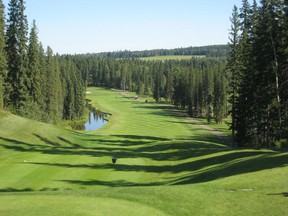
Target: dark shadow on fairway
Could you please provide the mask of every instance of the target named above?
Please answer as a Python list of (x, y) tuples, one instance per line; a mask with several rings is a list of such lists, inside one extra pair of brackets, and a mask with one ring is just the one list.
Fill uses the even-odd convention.
[[(193, 172), (190, 174), (184, 174), (184, 176), (175, 178), (172, 176), (170, 180), (161, 184), (174, 184), (172, 185), (199, 183), (211, 181), (240, 174), (249, 173), (273, 168), (286, 166), (287, 154), (267, 153), (251, 151), (252, 152), (246, 151), (244, 152), (227, 152), (226, 154), (217, 156), (213, 155), (209, 158), (201, 159), (176, 165), (140, 165), (136, 164), (132, 165), (120, 164), (72, 164), (50, 163), (33, 163), (31, 164), (40, 165), (55, 166), (67, 168), (101, 169), (107, 169), (124, 172), (136, 172), (180, 174), (183, 172)], [(129, 185), (138, 185), (137, 182), (129, 182)], [(106, 181), (106, 186), (112, 186), (116, 185), (115, 182), (110, 185)], [(125, 182), (122, 186), (127, 186)], [(117, 185), (121, 183), (118, 181)], [(76, 180), (72, 183), (76, 183)], [(92, 182), (88, 183), (92, 184)]]
[(134, 107), (140, 109), (144, 109), (153, 110), (150, 113), (154, 115), (167, 116), (180, 118), (180, 117), (184, 118), (187, 117), (187, 114), (179, 111), (180, 110), (175, 109), (175, 107), (167, 105), (159, 105), (155, 106), (147, 105), (138, 105)]
[(279, 196), (279, 195), (284, 197), (288, 197), (288, 192), (283, 192), (281, 193), (271, 193), (266, 195), (271, 196), (271, 195), (276, 196), (274, 195), (278, 196)]
[(37, 134), (34, 133), (32, 134), (43, 142), (49, 145), (58, 146), (60, 146), (60, 144), (56, 142), (54, 142), (52, 141), (47, 138), (41, 136)]
[(73, 184), (85, 186), (90, 186), (97, 185), (113, 187), (123, 187), (140, 186), (159, 186), (164, 184), (162, 183), (153, 182), (151, 183), (136, 183), (122, 180), (116, 181), (108, 181), (90, 180), (86, 181), (76, 180), (59, 180), (59, 181), (68, 183)]
[(58, 136), (57, 138), (65, 143), (70, 144), (68, 145), (73, 145), (75, 144), (70, 141), (62, 137)]
[[(57, 191), (60, 189), (56, 188), (43, 188), (39, 190), (35, 190), (30, 188), (19, 189), (13, 188), (3, 188), (5, 189), (0, 189), (0, 193), (10, 193), (25, 192), (41, 191)], [(65, 189), (68, 190), (70, 189)]]
[[(215, 145), (215, 137), (209, 142), (207, 138), (200, 140), (200, 137), (194, 136), (189, 139), (169, 141), (161, 141), (154, 137), (149, 137), (152, 143), (148, 144), (132, 146), (132, 144), (127, 145), (127, 140), (133, 143), (133, 139), (137, 140), (145, 137), (130, 135), (120, 135), (117, 143), (112, 142), (116, 140), (111, 139), (111, 145), (107, 146), (108, 142), (98, 143), (91, 148), (81, 146), (74, 144), (70, 146), (56, 146), (48, 142), (48, 144), (30, 144), (16, 140), (0, 137), (3, 142), (0, 142), (0, 146), (6, 149), (21, 152), (36, 152), (44, 154), (67, 155), (82, 155), (94, 157), (111, 157), (112, 154), (117, 154), (117, 157), (126, 159), (133, 158), (142, 158), (155, 161), (154, 165), (136, 164), (128, 164), (118, 163), (114, 165), (110, 164), (69, 164), (40, 162), (36, 161), (31, 164), (46, 166), (56, 166), (65, 168), (94, 169), (107, 169), (115, 171), (128, 172), (171, 173), (171, 179), (165, 179), (165, 184), (189, 184), (206, 182), (235, 175), (242, 174), (280, 167), (287, 166), (288, 153), (281, 153), (246, 150), (239, 150), (237, 151), (219, 143)], [(122, 182), (123, 186), (137, 185), (137, 182)], [(111, 182), (111, 186), (120, 184), (121, 182)], [(166, 165), (175, 160), (175, 165)], [(177, 177), (172, 176), (177, 173)], [(118, 134), (113, 137), (117, 138)], [(205, 155), (205, 158), (200, 157)], [(104, 183), (109, 185), (109, 182)], [(92, 181), (96, 184), (98, 182)]]
[[(178, 179), (174, 180), (172, 184), (177, 185), (206, 182), (215, 180), (236, 175), (254, 172), (287, 166), (287, 160), (288, 154), (266, 153), (261, 154), (257, 157), (249, 159), (250, 158), (241, 158), (244, 160), (237, 160), (240, 158), (233, 160), (231, 156), (231, 160), (224, 164), (211, 168), (195, 174), (187, 175)], [(236, 156), (232, 154), (232, 156)]]
[(151, 136), (146, 136), (130, 135), (111, 135), (112, 137), (116, 137), (128, 139), (134, 139), (138, 140), (145, 139), (153, 141), (168, 141), (172, 139), (169, 139), (163, 138)]
[(31, 192), (34, 190), (30, 188), (19, 189), (11, 188), (3, 188), (5, 189), (0, 189), (0, 193), (16, 192)]

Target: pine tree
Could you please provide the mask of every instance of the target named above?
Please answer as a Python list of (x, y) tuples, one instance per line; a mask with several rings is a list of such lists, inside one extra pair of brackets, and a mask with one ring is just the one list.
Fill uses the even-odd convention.
[(4, 5), (2, 1), (3, 0), (0, 0), (0, 109), (2, 109), (4, 105), (4, 80), (7, 74), (7, 65), (5, 51), (4, 52), (5, 44), (5, 35), (4, 30), (5, 26), (4, 9)]
[(231, 127), (232, 133), (232, 146), (236, 146), (235, 139), (235, 110), (235, 104), (237, 96), (237, 89), (239, 85), (239, 78), (240, 80), (239, 73), (239, 43), (240, 37), (239, 39), (240, 23), (238, 9), (235, 5), (232, 12), (232, 16), (230, 19), (231, 24), (231, 28), (230, 37), (229, 36), (231, 50), (227, 65), (228, 78), (230, 81), (229, 85), (231, 89), (229, 89), (229, 94), (231, 95), (229, 101), (231, 103), (232, 107), (231, 113), (232, 117), (232, 123), (230, 129)]
[(5, 101), (7, 105), (12, 107), (16, 112), (16, 113), (24, 115), (26, 111), (24, 110), (27, 105), (28, 100), (28, 96), (27, 92), (29, 85), (29, 81), (27, 75), (27, 66), (28, 62), (27, 57), (27, 30), (28, 28), (27, 19), (24, 13), (25, 9), (25, 5), (24, 0), (11, 0), (9, 4), (9, 9), (7, 25), (6, 38), (7, 43), (6, 46), (6, 50), (8, 62), (8, 74), (5, 81), (9, 84), (6, 89), (6, 93), (8, 96), (6, 101)]
[(278, 146), (287, 148), (288, 142), (288, 1), (286, 0), (285, 0), (283, 4), (283, 14), (281, 19), (282, 21), (282, 29), (280, 47), (281, 47), (279, 59), (279, 92), (281, 100), (281, 105), (282, 123), (281, 140), (280, 138)]
[(48, 116), (48, 122), (54, 124), (58, 122), (62, 119), (63, 103), (62, 88), (60, 78), (60, 68), (58, 60), (57, 60), (53, 54), (53, 50), (48, 46), (47, 48), (46, 55), (46, 69), (47, 67), (46, 74), (46, 88), (45, 93), (46, 91), (45, 103), (46, 107), (45, 110)]
[(256, 146), (255, 132), (254, 129), (255, 125), (254, 116), (257, 111), (257, 107), (255, 107), (254, 98), (255, 97), (254, 90), (255, 85), (254, 80), (254, 59), (255, 57), (252, 53), (252, 46), (253, 44), (251, 40), (252, 39), (251, 34), (253, 32), (252, 27), (252, 10), (248, 0), (243, 0), (243, 5), (240, 11), (239, 18), (240, 16), (240, 30), (241, 30), (239, 46), (239, 73), (235, 81), (240, 82), (236, 84), (237, 95), (234, 99), (235, 107), (234, 120), (236, 134), (235, 135), (236, 141), (239, 146), (244, 146), (250, 143), (254, 142)]
[(225, 117), (226, 96), (226, 80), (225, 76), (223, 72), (224, 70), (221, 68), (219, 68), (217, 72), (214, 73), (214, 93), (213, 104), (214, 118), (216, 123), (218, 124), (222, 123), (222, 122)]
[(33, 24), (31, 30), (29, 39), (28, 52), (28, 77), (30, 81), (29, 89), (29, 94), (32, 100), (33, 105), (35, 110), (33, 111), (39, 110), (40, 114), (39, 116), (33, 115), (38, 119), (39, 119), (41, 115), (40, 109), (43, 104), (43, 100), (44, 100), (42, 95), (41, 86), (43, 81), (42, 78), (40, 60), (40, 52), (38, 38), (38, 34), (35, 20), (34, 19)]
[(155, 76), (154, 81), (154, 85), (153, 98), (154, 98), (156, 102), (160, 102), (161, 100), (162, 95), (163, 97), (163, 92), (166, 81), (163, 70), (164, 70), (164, 68), (162, 62), (157, 65), (154, 65), (154, 68), (153, 68)]
[(173, 92), (173, 75), (171, 63), (169, 63), (165, 65), (165, 69), (164, 74), (166, 78), (166, 83), (164, 91), (164, 96), (165, 100), (170, 102), (172, 100)]
[(284, 45), (287, 40), (287, 31), (285, 34), (285, 19), (287, 19), (287, 2), (280, 0), (264, 0), (260, 1), (261, 6), (257, 7), (255, 0), (253, 7), (250, 7), (247, 0), (244, 0), (241, 16), (241, 28), (242, 32), (239, 44), (240, 50), (239, 60), (240, 81), (237, 90), (237, 99), (235, 105), (236, 133), (239, 144), (258, 148), (261, 147), (274, 147), (276, 142), (287, 136), (283, 127), (282, 119), (286, 118), (283, 104), (286, 100), (287, 94), (282, 94), (282, 85), (285, 85), (285, 71), (287, 67), (287, 54), (284, 54), (288, 44)]
[(40, 91), (41, 89), (41, 96), (44, 98), (41, 100), (41, 104), (39, 104), (41, 111), (42, 115), (40, 120), (44, 122), (49, 122), (49, 119), (48, 114), (46, 109), (47, 105), (46, 106), (48, 91), (47, 93), (48, 87), (47, 75), (46, 60), (46, 56), (45, 51), (41, 42), (40, 41), (38, 49), (39, 51), (39, 60), (40, 68), (41, 74), (40, 72), (41, 78), (41, 82), (42, 80)]

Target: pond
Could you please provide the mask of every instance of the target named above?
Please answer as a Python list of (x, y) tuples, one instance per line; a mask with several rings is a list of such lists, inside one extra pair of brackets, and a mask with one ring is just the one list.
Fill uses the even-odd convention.
[(97, 110), (89, 104), (87, 103), (86, 107), (88, 108), (89, 112), (88, 121), (83, 124), (79, 125), (75, 125), (74, 124), (73, 129), (78, 130), (90, 131), (97, 130), (104, 126), (104, 125), (108, 123), (108, 121), (106, 120), (109, 116), (109, 114), (104, 113)]
[(109, 122), (105, 119), (110, 116), (109, 115), (105, 113), (103, 113), (94, 109), (89, 109), (89, 119), (84, 125), (84, 130), (87, 131), (91, 131), (99, 129)]

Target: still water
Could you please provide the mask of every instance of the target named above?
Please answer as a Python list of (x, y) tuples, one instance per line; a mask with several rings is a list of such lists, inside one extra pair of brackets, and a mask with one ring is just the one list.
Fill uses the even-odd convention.
[(104, 113), (97, 110), (89, 104), (87, 102), (86, 107), (88, 108), (89, 112), (88, 121), (83, 124), (77, 124), (72, 126), (73, 129), (75, 130), (79, 130), (90, 131), (97, 130), (104, 126), (104, 125), (108, 123), (108, 121), (106, 120), (109, 116), (109, 114)]
[(105, 120), (109, 115), (98, 111), (94, 109), (88, 109), (90, 110), (89, 115), (89, 121), (87, 121), (84, 125), (84, 130), (87, 131), (91, 131), (96, 130), (104, 126), (109, 121)]

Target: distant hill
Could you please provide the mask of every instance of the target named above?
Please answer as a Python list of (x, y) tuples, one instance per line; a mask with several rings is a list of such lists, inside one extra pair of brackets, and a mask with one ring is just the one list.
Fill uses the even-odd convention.
[(140, 58), (145, 57), (162, 56), (183, 55), (190, 55), (212, 57), (224, 57), (228, 56), (229, 52), (230, 49), (228, 45), (209, 45), (211, 46), (189, 47), (185, 48), (165, 49), (146, 50), (140, 51), (130, 51), (128, 50), (112, 52), (105, 52), (94, 54), (90, 54), (92, 55), (96, 55), (101, 57), (122, 58)]

